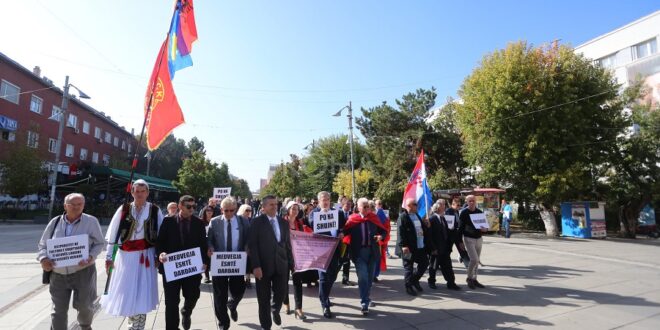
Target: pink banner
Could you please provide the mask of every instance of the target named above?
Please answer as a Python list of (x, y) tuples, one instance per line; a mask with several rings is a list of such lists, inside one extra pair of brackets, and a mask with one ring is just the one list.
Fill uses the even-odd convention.
[(313, 269), (326, 271), (339, 241), (337, 238), (298, 231), (291, 231), (291, 243), (295, 266), (295, 271), (298, 272)]

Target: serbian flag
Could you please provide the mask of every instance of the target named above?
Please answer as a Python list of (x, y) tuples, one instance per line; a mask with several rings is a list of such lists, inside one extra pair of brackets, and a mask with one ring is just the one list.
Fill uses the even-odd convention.
[(156, 150), (173, 129), (185, 122), (182, 112), (173, 89), (171, 78), (169, 72), (167, 60), (167, 47), (168, 39), (162, 44), (150, 79), (145, 101), (146, 131), (146, 143), (149, 150)]
[(190, 54), (192, 49), (192, 44), (197, 38), (197, 34), (192, 0), (178, 0), (175, 9), (168, 34), (167, 54), (169, 73), (173, 80), (176, 71), (193, 65), (192, 59)]
[(402, 207), (406, 207), (405, 203), (407, 199), (412, 198), (416, 200), (418, 204), (418, 213), (422, 218), (426, 216), (428, 210), (432, 204), (432, 195), (427, 183), (427, 174), (424, 162), (424, 153), (422, 149), (415, 167), (410, 177), (404, 193)]

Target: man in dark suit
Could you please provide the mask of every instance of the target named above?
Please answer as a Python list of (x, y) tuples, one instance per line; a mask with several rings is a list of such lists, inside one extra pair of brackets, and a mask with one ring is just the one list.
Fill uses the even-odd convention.
[[(332, 313), (330, 309), (330, 293), (335, 282), (340, 268), (341, 242), (340, 242), (325, 272), (319, 270), (319, 297), (323, 311), (324, 318), (332, 318)], [(322, 191), (317, 194), (317, 196), (319, 203), (319, 207), (313, 210), (308, 220), (308, 226), (314, 228), (313, 220), (315, 212), (325, 212), (333, 210), (335, 209), (331, 207), (330, 192)], [(338, 210), (338, 225), (339, 229), (319, 233), (319, 234), (338, 238), (340, 241), (344, 235), (342, 232), (347, 218), (342, 210)]]
[[(401, 248), (404, 269), (405, 287), (407, 293), (413, 296), (417, 295), (414, 289), (419, 292), (423, 291), (419, 283), (420, 279), (426, 271), (429, 262), (427, 256), (427, 251), (433, 250), (432, 241), (428, 240), (430, 223), (429, 225), (428, 219), (422, 219), (417, 212), (417, 201), (411, 198), (407, 198), (405, 204), (406, 212), (401, 213), (399, 220), (399, 230), (401, 237), (399, 244)], [(416, 262), (417, 270), (413, 269)]]
[[(263, 198), (262, 203), (263, 214), (252, 220), (250, 224), (249, 237), (249, 253), (253, 274), (256, 279), (256, 286), (259, 309), (259, 316), (260, 324), (263, 329), (271, 329), (273, 321), (276, 325), (281, 325), (280, 311), (284, 298), (287, 293), (287, 276), (289, 271), (293, 269), (293, 260), (288, 223), (277, 216), (278, 206), (276, 196), (268, 195)], [(272, 306), (271, 303), (271, 290), (272, 292)]]
[[(212, 257), (213, 252), (241, 252), (246, 251), (247, 246), (249, 225), (246, 219), (235, 215), (238, 207), (237, 202), (231, 197), (226, 197), (220, 203), (222, 215), (211, 219), (210, 225), (208, 231), (208, 256)], [(223, 329), (228, 329), (230, 325), (230, 321), (227, 309), (230, 311), (232, 320), (236, 322), (238, 318), (237, 307), (243, 296), (246, 286), (244, 275), (236, 276), (212, 276), (213, 286), (214, 308), (216, 316), (220, 324)]]
[(444, 199), (439, 199), (431, 208), (432, 215), (429, 220), (431, 226), (430, 235), (430, 239), (433, 243), (434, 250), (431, 250), (429, 256), (429, 276), (428, 281), (430, 289), (437, 289), (436, 282), (436, 276), (437, 270), (439, 267), (447, 284), (447, 288), (453, 290), (461, 290), (455, 283), (455, 277), (450, 257), (452, 250), (453, 241), (451, 232), (452, 230), (448, 227), (448, 223), (445, 215), (446, 203)]
[(207, 244), (205, 226), (201, 220), (194, 215), (195, 201), (192, 196), (184, 195), (179, 199), (179, 212), (174, 216), (164, 218), (163, 222), (160, 228), (156, 245), (156, 252), (159, 256), (160, 263), (159, 271), (163, 276), (163, 285), (165, 296), (166, 329), (179, 329), (179, 320), (178, 309), (181, 291), (185, 299), (181, 312), (181, 323), (184, 329), (190, 329), (192, 312), (200, 295), (200, 286), (202, 275), (198, 274), (168, 282), (165, 277), (163, 263), (167, 262), (167, 254), (194, 248), (199, 248), (203, 263), (203, 270), (207, 268), (210, 260), (206, 254)]

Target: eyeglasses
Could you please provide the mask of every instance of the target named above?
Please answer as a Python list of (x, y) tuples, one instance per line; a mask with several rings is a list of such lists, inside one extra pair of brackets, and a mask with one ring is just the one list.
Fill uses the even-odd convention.
[(189, 210), (194, 208), (195, 206), (195, 204), (188, 204), (183, 206)]
[(236, 211), (235, 209), (223, 209), (223, 213), (224, 212), (232, 213)]

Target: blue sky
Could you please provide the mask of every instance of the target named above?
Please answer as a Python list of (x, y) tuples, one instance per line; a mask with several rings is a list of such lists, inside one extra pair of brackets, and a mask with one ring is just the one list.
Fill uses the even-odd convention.
[[(538, 45), (556, 40), (575, 46), (658, 10), (658, 1), (455, 1), (286, 1), (223, 1), (195, 0), (195, 10), (199, 39), (193, 46), (193, 66), (177, 72), (174, 86), (187, 123), (176, 129), (173, 135), (188, 140), (195, 135), (205, 142), (208, 157), (217, 162), (227, 162), (232, 173), (247, 180), (253, 190), (258, 188), (259, 179), (265, 177), (269, 165), (288, 159), (291, 153), (304, 154), (303, 148), (315, 138), (347, 132), (347, 120), (330, 116), (352, 100), (355, 115), (360, 115), (359, 108), (376, 106), (383, 101), (390, 102), (418, 88), (437, 87), (438, 103), (455, 94), (463, 80), (486, 54), (517, 40), (525, 40)], [(93, 98), (87, 103), (110, 116), (121, 125), (139, 131), (146, 85), (160, 45), (169, 27), (173, 1), (164, 1), (4, 0), (0, 18), (3, 28), (0, 38), (0, 51), (29, 68), (39, 65), (45, 75), (61, 86), (65, 76)]]

